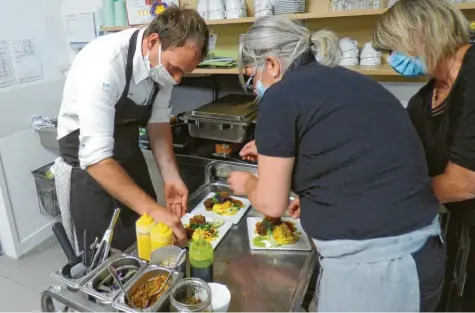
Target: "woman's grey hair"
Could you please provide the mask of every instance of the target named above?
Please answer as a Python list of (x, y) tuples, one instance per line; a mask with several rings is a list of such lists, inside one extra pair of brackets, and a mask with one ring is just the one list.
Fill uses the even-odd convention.
[(259, 18), (250, 28), (241, 41), (239, 50), (238, 63), (241, 72), (240, 77), (241, 84), (244, 86), (243, 68), (249, 66), (258, 67), (264, 65), (266, 57), (274, 57), (278, 58), (281, 64), (281, 69), (284, 73), (292, 63), (300, 56), (305, 53), (311, 53), (320, 64), (331, 67), (338, 65), (341, 53), (338, 44), (338, 38), (334, 33), (328, 30), (322, 30), (312, 34), (307, 28), (301, 25), (296, 22), (282, 16), (269, 16)]

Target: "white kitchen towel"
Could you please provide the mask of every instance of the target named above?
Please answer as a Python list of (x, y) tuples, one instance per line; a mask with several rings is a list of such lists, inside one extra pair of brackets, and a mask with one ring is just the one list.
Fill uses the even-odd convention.
[(35, 130), (39, 130), (43, 128), (50, 128), (55, 127), (55, 119), (48, 117), (40, 116), (36, 116), (32, 118), (32, 125)]
[(78, 255), (80, 253), (75, 229), (71, 214), (70, 207), (71, 174), (72, 170), (72, 166), (71, 166), (65, 162), (62, 157), (58, 157), (55, 161), (54, 165), (50, 169), (54, 176), (59, 207), (61, 212), (62, 222), (65, 229), (68, 237), (73, 247)]

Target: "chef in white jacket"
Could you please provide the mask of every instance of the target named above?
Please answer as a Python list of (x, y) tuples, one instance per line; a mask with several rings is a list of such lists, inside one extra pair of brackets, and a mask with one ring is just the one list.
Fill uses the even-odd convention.
[[(157, 221), (161, 221), (170, 226), (179, 241), (185, 241), (187, 237), (179, 218), (186, 212), (188, 191), (179, 174), (173, 150), (171, 130), (169, 123), (171, 90), (186, 73), (192, 72), (207, 53), (209, 31), (203, 19), (194, 10), (171, 7), (155, 18), (146, 29), (132, 29), (101, 37), (93, 41), (77, 54), (65, 83), (63, 99), (58, 119), (58, 137), (60, 152), (55, 171), (59, 200), (65, 222), (70, 211), (78, 243), (81, 248), (85, 228), (91, 237), (101, 237), (108, 226), (115, 208), (120, 206), (121, 212), (112, 243), (112, 247), (123, 250), (135, 242), (135, 220), (146, 213)], [(151, 149), (163, 177), (167, 208), (158, 204), (146, 163), (138, 144), (139, 127), (146, 127)]]

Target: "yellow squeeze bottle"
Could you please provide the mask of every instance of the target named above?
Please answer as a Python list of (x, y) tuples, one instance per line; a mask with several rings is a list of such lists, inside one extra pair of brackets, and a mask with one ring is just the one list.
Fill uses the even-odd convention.
[(151, 232), (155, 224), (154, 220), (147, 214), (145, 214), (137, 220), (136, 225), (137, 247), (138, 253), (138, 257), (145, 260), (150, 261), (151, 253)]
[(170, 245), (172, 245), (173, 237), (172, 231), (170, 227), (161, 222), (158, 222), (153, 228), (151, 232), (151, 246), (152, 252), (159, 248)]

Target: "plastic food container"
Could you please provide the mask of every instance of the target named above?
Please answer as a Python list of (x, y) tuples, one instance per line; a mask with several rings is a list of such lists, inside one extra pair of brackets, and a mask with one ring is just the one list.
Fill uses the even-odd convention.
[(151, 253), (151, 232), (155, 223), (153, 219), (146, 214), (137, 220), (136, 225), (137, 247), (138, 257), (145, 260), (150, 261)]
[(151, 232), (151, 251), (155, 251), (155, 250), (163, 247), (172, 245), (173, 241), (173, 234), (171, 228), (161, 222), (158, 222), (153, 228)]

